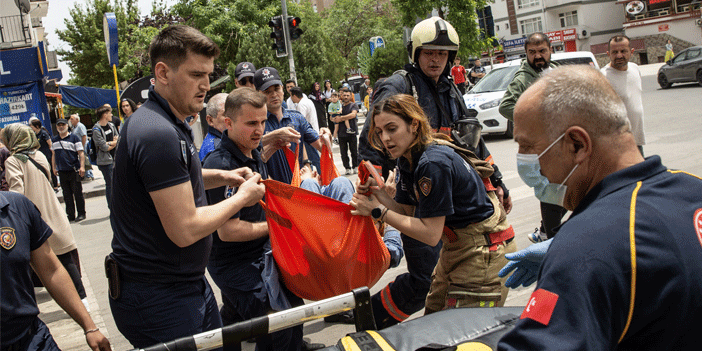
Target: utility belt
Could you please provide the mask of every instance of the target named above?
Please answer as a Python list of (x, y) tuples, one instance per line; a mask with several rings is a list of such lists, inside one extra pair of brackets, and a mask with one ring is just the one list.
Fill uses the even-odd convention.
[[(497, 251), (498, 245), (503, 244), (505, 245), (512, 241), (515, 235), (513, 227), (509, 226), (507, 229), (492, 233), (486, 234), (470, 235), (471, 236), (475, 246), (489, 246), (489, 251)], [(459, 229), (459, 234), (453, 229), (447, 226), (444, 226), (443, 233), (449, 243), (454, 243), (459, 241), (459, 235), (469, 235), (469, 234), (463, 232)]]

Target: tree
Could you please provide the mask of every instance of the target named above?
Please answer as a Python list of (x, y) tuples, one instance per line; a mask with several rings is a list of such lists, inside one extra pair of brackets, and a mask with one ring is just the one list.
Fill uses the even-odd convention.
[(477, 15), (476, 10), (484, 8), (488, 4), (486, 0), (431, 0), (421, 1), (391, 0), (392, 5), (401, 13), (403, 24), (408, 27), (413, 27), (417, 19), (422, 19), (427, 18), (427, 15), (436, 9), (439, 15), (453, 25), (459, 35), (460, 45), (458, 55), (465, 57), (478, 55), (480, 52), (491, 48), (492, 38), (481, 39), (481, 32), (477, 23)]
[(123, 80), (130, 78), (142, 66), (140, 51), (147, 47), (150, 40), (149, 32), (139, 30), (135, 24), (139, 18), (137, 0), (116, 0), (112, 4), (107, 0), (90, 0), (83, 5), (77, 4), (69, 11), (70, 17), (64, 20), (66, 30), (57, 30), (58, 37), (69, 44), (70, 48), (57, 50), (57, 54), (66, 62), (73, 72), (73, 77), (68, 83), (83, 86), (110, 88), (114, 88), (114, 78), (113, 71), (108, 62), (103, 32), (103, 15), (107, 12), (114, 12), (118, 21), (119, 44), (118, 55), (119, 53), (118, 79)]
[(399, 37), (385, 41), (385, 47), (383, 48), (376, 49), (369, 63), (368, 74), (369, 78), (372, 82), (376, 82), (378, 79), (391, 76), (396, 70), (402, 69), (404, 65), (408, 63), (408, 54), (401, 37)]

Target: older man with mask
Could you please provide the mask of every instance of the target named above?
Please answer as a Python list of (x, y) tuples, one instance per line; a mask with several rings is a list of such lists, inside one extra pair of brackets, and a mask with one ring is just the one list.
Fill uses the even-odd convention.
[(203, 162), (206, 156), (215, 149), (221, 143), (222, 134), (226, 128), (224, 112), (224, 105), (228, 94), (224, 93), (219, 93), (214, 96), (208, 101), (206, 109), (206, 120), (208, 124), (208, 132), (204, 139), (199, 152), (200, 161)]
[(626, 106), (628, 119), (631, 124), (631, 129), (636, 140), (639, 151), (643, 156), (643, 145), (645, 144), (644, 127), (644, 115), (642, 97), (642, 87), (641, 74), (637, 64), (629, 61), (634, 50), (630, 45), (630, 41), (628, 37), (623, 35), (616, 35), (609, 40), (607, 53), (611, 59), (610, 63), (601, 69), (603, 73)]
[(520, 177), (542, 201), (561, 205), (574, 212), (553, 240), (533, 245), (506, 257), (514, 260), (500, 273), (504, 275), (515, 266), (519, 269), (506, 282), (507, 286), (530, 285), (538, 274), (537, 286), (514, 329), (504, 336), (498, 346), (499, 350), (693, 350), (699, 349), (696, 330), (702, 321), (699, 293), (702, 289), (702, 248), (700, 238), (702, 234), (702, 178), (682, 171), (668, 170), (657, 155), (644, 160), (638, 151), (635, 138), (631, 131), (624, 104), (601, 73), (587, 66), (566, 66), (548, 73), (523, 94), (514, 110), (515, 140), (518, 144), (517, 164)]
[[(499, 112), (506, 118), (511, 121), (513, 120), (513, 111), (516, 103), (522, 94), (533, 82), (537, 80), (542, 73), (556, 67), (550, 60), (551, 54), (550, 42), (548, 36), (542, 33), (534, 33), (529, 35), (525, 43), (525, 48), (527, 55), (527, 59), (522, 61), (521, 66), (516, 73), (505, 94), (499, 106)], [(540, 227), (536, 228), (534, 232), (528, 234), (529, 240), (533, 242), (539, 242), (553, 237), (556, 232), (555, 228), (559, 226), (563, 217), (567, 211), (560, 206), (550, 204), (541, 202), (540, 206), (541, 208), (542, 220)]]

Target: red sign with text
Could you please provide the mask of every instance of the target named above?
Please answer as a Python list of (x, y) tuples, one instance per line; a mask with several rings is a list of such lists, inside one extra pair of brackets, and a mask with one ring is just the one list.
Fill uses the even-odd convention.
[(571, 28), (569, 29), (564, 29), (562, 32), (563, 37), (563, 41), (575, 40), (577, 37), (576, 30), (575, 28)]
[(662, 24), (658, 26), (658, 31), (661, 32), (668, 31), (669, 29), (669, 25), (667, 24)]
[(562, 42), (563, 40), (563, 31), (559, 30), (558, 31), (554, 31), (545, 33), (548, 37), (551, 43), (552, 42)]

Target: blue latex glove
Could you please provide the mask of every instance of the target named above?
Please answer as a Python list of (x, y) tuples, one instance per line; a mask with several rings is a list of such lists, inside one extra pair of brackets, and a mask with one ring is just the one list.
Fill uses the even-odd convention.
[(543, 242), (533, 244), (522, 250), (512, 253), (506, 254), (505, 257), (511, 261), (497, 274), (501, 277), (507, 276), (511, 271), (515, 270), (513, 274), (506, 280), (505, 285), (510, 288), (516, 288), (521, 285), (526, 287), (532, 284), (536, 281), (541, 263), (553, 239), (550, 239)]

